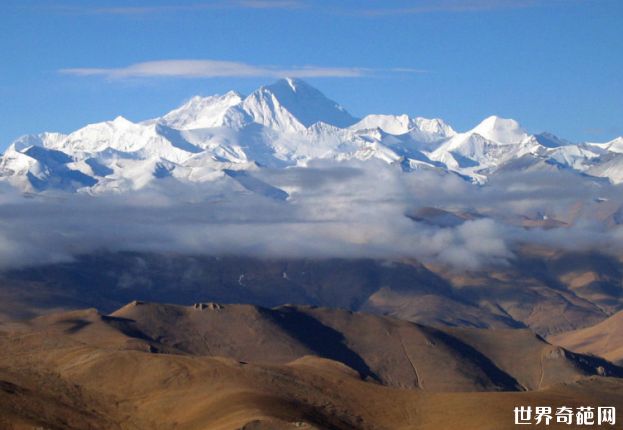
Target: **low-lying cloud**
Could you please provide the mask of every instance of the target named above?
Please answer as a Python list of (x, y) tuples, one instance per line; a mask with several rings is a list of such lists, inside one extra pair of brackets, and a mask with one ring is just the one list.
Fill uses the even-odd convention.
[(78, 255), (102, 251), (134, 251), (291, 258), (367, 257), (387, 259), (412, 258), (461, 270), (471, 270), (493, 265), (505, 265), (514, 258), (519, 245), (527, 243), (572, 250), (594, 249), (616, 253), (623, 251), (623, 228), (616, 223), (616, 211), (622, 212), (623, 199), (620, 187), (592, 181), (567, 172), (553, 172), (494, 176), (486, 187), (473, 185), (454, 175), (429, 171), (405, 172), (381, 162), (369, 161), (365, 163), (315, 163), (306, 168), (278, 170), (263, 169), (252, 173), (256, 178), (288, 192), (290, 196), (286, 201), (272, 199), (244, 189), (235, 179), (225, 175), (218, 181), (201, 184), (184, 184), (171, 178), (155, 181), (152, 187), (124, 194), (90, 195), (50, 194), (27, 198), (6, 185), (0, 196), (0, 263), (3, 268), (67, 261)]

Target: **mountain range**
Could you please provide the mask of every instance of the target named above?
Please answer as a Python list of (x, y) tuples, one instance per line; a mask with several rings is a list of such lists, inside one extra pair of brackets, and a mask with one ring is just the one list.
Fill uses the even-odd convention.
[(122, 117), (109, 121), (88, 125), (69, 134), (45, 133), (24, 136), (11, 143), (0, 159), (0, 178), (24, 191), (35, 192), (54, 190), (95, 194), (111, 191), (119, 192), (141, 189), (159, 180), (170, 178), (183, 183), (198, 183), (223, 180), (237, 182), (246, 189), (263, 192), (269, 189), (272, 197), (287, 198), (286, 191), (274, 193), (274, 187), (253, 181), (252, 172), (264, 168), (282, 169), (294, 166), (305, 167), (322, 160), (341, 161), (378, 159), (407, 172), (426, 169), (458, 175), (468, 181), (481, 184), (500, 172), (568, 170), (583, 177), (609, 181), (615, 184), (623, 182), (623, 136), (606, 143), (573, 143), (548, 133), (529, 134), (514, 120), (491, 116), (467, 132), (458, 132), (441, 119), (429, 119), (404, 115), (368, 115), (360, 119), (353, 117), (342, 107), (308, 84), (298, 79), (286, 78), (258, 89), (246, 97), (233, 91), (220, 95), (192, 98), (181, 106), (160, 117), (136, 123)]
[(623, 136), (607, 143), (573, 143), (549, 133), (530, 134), (514, 120), (491, 116), (467, 132), (458, 132), (442, 120), (400, 115), (369, 115), (359, 119), (300, 79), (284, 79), (244, 96), (238, 93), (194, 98), (163, 116), (136, 123), (123, 118), (87, 126), (69, 134), (45, 133), (18, 138), (0, 157), (0, 429), (212, 429), (216, 430), (347, 429), (511, 429), (513, 408), (520, 405), (567, 407), (610, 405), (618, 408), (617, 421), (623, 419), (623, 199)]

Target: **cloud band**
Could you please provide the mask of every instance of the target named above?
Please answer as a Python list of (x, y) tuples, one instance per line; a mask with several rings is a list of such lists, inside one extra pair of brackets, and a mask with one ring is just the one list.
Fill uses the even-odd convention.
[(61, 69), (60, 73), (77, 76), (101, 76), (112, 79), (156, 77), (183, 78), (251, 77), (288, 77), (307, 78), (330, 77), (344, 77), (349, 78), (366, 76), (379, 72), (406, 73), (419, 73), (425, 71), (416, 69), (402, 68), (380, 70), (354, 67), (334, 67), (300, 66), (285, 68), (269, 66), (252, 65), (248, 63), (205, 59), (203, 60), (191, 59), (189, 60), (166, 60), (142, 62), (119, 68), (71, 68)]

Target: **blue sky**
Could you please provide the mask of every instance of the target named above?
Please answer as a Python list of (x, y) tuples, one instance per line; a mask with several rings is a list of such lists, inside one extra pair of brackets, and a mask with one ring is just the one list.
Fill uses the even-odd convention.
[(0, 149), (22, 134), (50, 131), (69, 132), (86, 124), (124, 116), (135, 121), (162, 115), (195, 94), (208, 95), (233, 89), (246, 93), (285, 74), (300, 76), (359, 117), (368, 113), (407, 113), (414, 116), (442, 117), (459, 130), (468, 129), (490, 114), (515, 118), (531, 132), (549, 131), (572, 140), (607, 141), (623, 133), (623, 0), (420, 0), (404, 1), (222, 0), (89, 1), (2, 0), (0, 10)]

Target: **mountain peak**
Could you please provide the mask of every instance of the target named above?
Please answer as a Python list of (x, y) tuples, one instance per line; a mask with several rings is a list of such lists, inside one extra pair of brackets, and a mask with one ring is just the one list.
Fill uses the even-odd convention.
[(231, 90), (224, 94), (223, 98), (232, 99), (241, 99), (244, 97), (240, 93), (234, 90)]
[(134, 123), (124, 117), (120, 115), (116, 117), (111, 121), (111, 124), (113, 124), (117, 126), (122, 126), (133, 125)]
[(394, 135), (401, 135), (406, 133), (410, 133), (412, 137), (419, 141), (424, 142), (437, 141), (451, 136), (455, 134), (454, 130), (440, 119), (429, 119), (421, 117), (412, 118), (405, 114), (397, 115), (386, 115), (372, 114), (365, 117), (360, 121), (352, 126), (351, 129), (356, 130), (371, 129), (378, 128), (387, 133)]
[(620, 136), (606, 143), (606, 148), (610, 151), (618, 153), (623, 153), (623, 136)]
[(573, 145), (573, 143), (565, 139), (563, 139), (551, 133), (547, 132), (543, 132), (536, 135), (535, 136), (536, 141), (546, 148), (556, 148), (560, 147)]
[(520, 128), (519, 123), (513, 119), (500, 117), (496, 115), (491, 115), (483, 120), (477, 127), (493, 129), (494, 128)]
[(289, 113), (299, 123), (304, 127), (308, 127), (319, 121), (342, 128), (352, 125), (356, 120), (344, 108), (334, 101), (328, 98), (320, 91), (302, 80), (294, 78), (283, 78), (270, 85), (261, 87), (249, 96), (245, 101), (246, 106), (251, 112), (256, 121), (268, 125), (275, 123), (274, 115)]
[(314, 87), (303, 79), (292, 77), (285, 77), (279, 79), (271, 84), (263, 86), (265, 87), (263, 88), (276, 89), (280, 88), (294, 92), (301, 90), (320, 91)]
[(512, 119), (503, 118), (493, 115), (487, 118), (469, 132), (478, 134), (487, 139), (500, 143), (505, 143), (509, 144), (518, 143), (526, 139), (528, 135), (526, 131), (522, 128), (518, 122)]
[(293, 92), (306, 91), (312, 93), (318, 93), (325, 97), (319, 90), (307, 82), (299, 78), (288, 77), (284, 77), (279, 79), (271, 84), (260, 87), (260, 89), (264, 88), (269, 90), (273, 92), (285, 91), (286, 92)]
[[(302, 80), (294, 78), (283, 78), (269, 85), (261, 87), (245, 97), (233, 90), (221, 95), (192, 97), (164, 116), (136, 123), (122, 117), (87, 125), (67, 135), (48, 133), (21, 137), (11, 144), (0, 158), (0, 181), (6, 180), (25, 188), (42, 190), (56, 187), (97, 192), (137, 189), (148, 185), (151, 180), (172, 177), (180, 181), (197, 182), (216, 180), (231, 169), (244, 171), (264, 166), (269, 168), (304, 167), (317, 160), (359, 160), (379, 159), (391, 164), (399, 162), (407, 172), (419, 167), (455, 173), (474, 182), (484, 183), (492, 173), (563, 166), (585, 175), (607, 178), (613, 183), (623, 183), (622, 169), (623, 138), (619, 137), (609, 142), (574, 144), (547, 133), (528, 135), (515, 120), (490, 115), (470, 131), (457, 133), (442, 120), (403, 115), (368, 115), (358, 122), (342, 107)], [(245, 187), (254, 180), (238, 175), (236, 180)], [(266, 187), (253, 184), (254, 193)]]
[(304, 81), (296, 78), (286, 77), (277, 81), (273, 84), (270, 86), (288, 86), (292, 91), (297, 92), (297, 90), (301, 87), (311, 87)]
[(199, 96), (195, 96), (190, 99), (180, 107), (168, 113), (160, 119), (160, 122), (168, 126), (180, 129), (192, 129), (218, 127), (225, 125), (231, 125), (228, 116), (231, 108), (242, 102), (242, 96), (235, 91), (230, 91), (223, 95), (216, 95), (205, 97)]

